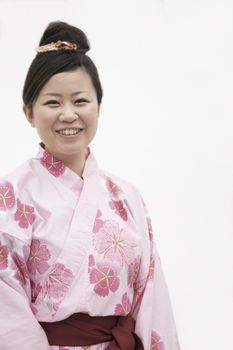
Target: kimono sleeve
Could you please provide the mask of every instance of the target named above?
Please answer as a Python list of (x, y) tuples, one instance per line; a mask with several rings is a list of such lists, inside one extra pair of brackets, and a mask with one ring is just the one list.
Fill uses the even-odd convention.
[(142, 242), (143, 254), (141, 260), (138, 276), (134, 286), (134, 297), (132, 313), (136, 320), (136, 333), (142, 340), (145, 349), (150, 350), (178, 350), (180, 349), (178, 341), (174, 319), (168, 290), (162, 269), (159, 255), (157, 251), (152, 232), (152, 224), (145, 204), (140, 195), (141, 201), (141, 205), (140, 212), (144, 215), (138, 215), (141, 219), (139, 224), (143, 237)]
[(0, 311), (0, 337), (1, 349), (8, 350), (22, 349), (25, 350), (49, 350), (50, 348), (46, 335), (35, 317), (30, 307), (31, 295), (30, 281), (26, 263), (30, 251), (30, 247), (26, 243), (15, 237), (0, 231)]

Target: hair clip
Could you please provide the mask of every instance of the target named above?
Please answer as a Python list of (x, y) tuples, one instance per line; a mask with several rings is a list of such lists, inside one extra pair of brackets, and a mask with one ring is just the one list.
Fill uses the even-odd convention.
[(38, 46), (35, 50), (39, 53), (41, 53), (49, 51), (66, 50), (72, 50), (76, 51), (77, 49), (77, 45), (66, 41), (64, 41), (58, 40), (60, 41), (50, 43), (42, 46)]

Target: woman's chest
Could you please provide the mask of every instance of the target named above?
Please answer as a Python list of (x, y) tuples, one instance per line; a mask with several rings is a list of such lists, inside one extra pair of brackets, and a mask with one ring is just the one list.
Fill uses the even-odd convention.
[[(138, 272), (141, 254), (141, 236), (127, 201), (123, 198), (115, 198), (107, 191), (98, 191), (98, 197), (93, 199), (93, 196), (81, 196), (78, 202), (72, 207), (56, 202), (52, 208), (44, 207), (45, 218), (42, 225), (34, 231), (30, 256), (28, 261), (29, 271), (31, 275), (33, 298), (35, 306), (45, 302), (48, 308), (55, 314), (68, 291), (75, 290), (75, 294), (79, 301), (88, 299), (88, 306), (95, 302), (95, 297), (102, 299), (99, 307), (103, 308), (103, 301), (109, 303), (109, 298), (118, 295), (119, 303), (123, 296), (128, 301), (128, 296), (124, 295), (124, 291), (132, 288)], [(83, 311), (85, 311), (85, 302), (83, 301)]]

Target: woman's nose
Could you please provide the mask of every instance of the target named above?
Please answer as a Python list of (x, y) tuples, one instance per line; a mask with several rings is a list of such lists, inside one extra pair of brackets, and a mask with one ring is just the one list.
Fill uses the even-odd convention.
[(65, 107), (64, 107), (61, 113), (59, 118), (61, 122), (62, 121), (66, 121), (71, 122), (78, 118), (78, 116), (75, 111), (73, 107), (71, 106), (67, 106)]

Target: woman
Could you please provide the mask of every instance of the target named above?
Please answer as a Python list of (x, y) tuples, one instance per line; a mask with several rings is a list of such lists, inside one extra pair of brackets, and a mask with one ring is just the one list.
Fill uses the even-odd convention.
[(102, 89), (97, 70), (93, 62), (86, 54), (89, 49), (88, 40), (82, 31), (64, 22), (52, 22), (47, 27), (40, 41), (36, 56), (29, 69), (23, 90), (24, 112), (31, 125), (36, 128), (41, 140), (38, 154), (0, 181), (0, 264), (1, 322), (0, 329), (1, 349), (8, 350), (18, 349), (29, 350), (119, 349), (126, 350), (140, 349), (179, 350), (169, 298), (152, 236), (151, 223), (141, 196), (135, 188), (118, 177), (100, 170), (89, 146), (96, 133), (102, 96)]

